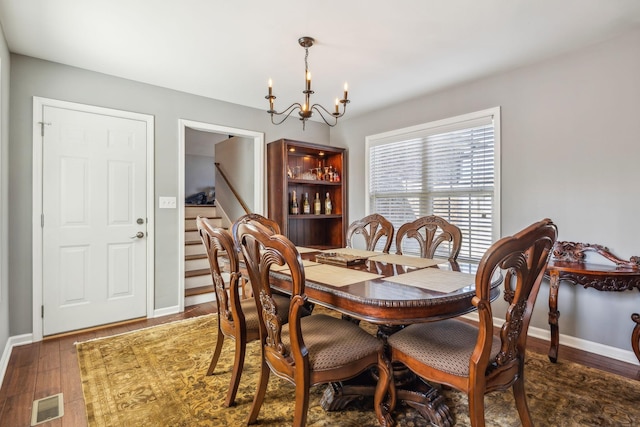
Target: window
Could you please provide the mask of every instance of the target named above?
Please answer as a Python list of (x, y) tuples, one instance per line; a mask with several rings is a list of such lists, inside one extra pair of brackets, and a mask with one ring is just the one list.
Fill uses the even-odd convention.
[[(459, 259), (466, 261), (479, 261), (487, 249), (499, 236), (499, 173), (500, 109), (499, 107), (466, 115), (366, 137), (366, 172), (368, 183), (367, 213), (376, 212), (388, 218), (397, 230), (402, 224), (426, 215), (437, 215), (456, 225), (462, 230), (463, 242)], [(403, 252), (418, 254), (417, 243), (415, 248), (407, 247)]]

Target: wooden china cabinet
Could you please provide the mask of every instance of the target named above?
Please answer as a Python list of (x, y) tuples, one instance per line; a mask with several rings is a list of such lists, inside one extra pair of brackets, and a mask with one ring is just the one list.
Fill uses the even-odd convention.
[[(280, 224), (282, 233), (298, 246), (321, 248), (345, 247), (345, 239), (347, 215), (346, 184), (347, 172), (346, 149), (292, 140), (282, 139), (267, 144), (268, 216)], [(315, 213), (313, 204), (317, 194), (320, 200), (320, 214)], [(328, 193), (332, 207), (331, 212), (327, 213), (325, 204)], [(298, 213), (293, 213), (292, 205), (294, 192), (296, 196)], [(304, 197), (308, 197), (309, 213), (304, 212)]]

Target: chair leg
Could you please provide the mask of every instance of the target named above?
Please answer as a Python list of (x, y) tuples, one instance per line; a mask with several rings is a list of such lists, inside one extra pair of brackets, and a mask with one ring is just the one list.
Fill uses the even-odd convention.
[(261, 362), (260, 375), (256, 392), (254, 398), (247, 420), (247, 425), (255, 424), (257, 420), (266, 392), (270, 374), (270, 370), (263, 356)]
[(234, 364), (229, 388), (225, 402), (225, 406), (228, 407), (233, 406), (241, 378), (246, 352), (246, 345), (245, 340), (241, 337), (237, 337), (235, 340), (235, 351)]
[(207, 377), (213, 374), (221, 353), (225, 337), (220, 328), (220, 324), (218, 323), (217, 339), (216, 346), (209, 368), (207, 372)]
[[(374, 397), (374, 407), (379, 424), (384, 427), (391, 427), (395, 425), (395, 421), (392, 416), (392, 412), (396, 404), (396, 392), (393, 380), (393, 372), (392, 365), (384, 354), (378, 355), (378, 372), (379, 378), (376, 387)], [(384, 400), (387, 395), (389, 396), (388, 401)]]
[(308, 411), (309, 401), (309, 385), (308, 381), (302, 381), (302, 383), (296, 383), (296, 392), (294, 413), (293, 426), (296, 427), (305, 427), (306, 425)]
[(520, 417), (521, 423), (523, 427), (532, 427), (533, 423), (531, 418), (529, 409), (526, 398), (524, 383), (524, 378), (521, 374), (512, 387), (515, 401), (518, 412)]
[(469, 415), (472, 427), (485, 427), (484, 400), (484, 390), (471, 390), (468, 394)]

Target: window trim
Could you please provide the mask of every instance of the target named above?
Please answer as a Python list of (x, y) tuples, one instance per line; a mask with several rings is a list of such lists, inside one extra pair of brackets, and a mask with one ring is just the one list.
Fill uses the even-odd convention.
[(501, 106), (492, 108), (421, 124), (367, 136), (365, 138), (365, 215), (371, 214), (370, 173), (370, 151), (372, 147), (398, 141), (402, 139), (408, 140), (420, 136), (443, 133), (474, 126), (474, 122), (492, 116), (494, 127), (494, 183), (492, 229), (492, 242), (497, 241), (501, 236), (501, 147)]

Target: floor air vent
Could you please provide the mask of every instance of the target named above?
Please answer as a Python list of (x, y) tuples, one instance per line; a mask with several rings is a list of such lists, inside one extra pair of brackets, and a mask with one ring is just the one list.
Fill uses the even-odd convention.
[(63, 406), (63, 394), (60, 393), (55, 395), (47, 397), (34, 401), (32, 408), (31, 426), (34, 426), (50, 420), (62, 417), (64, 413)]

